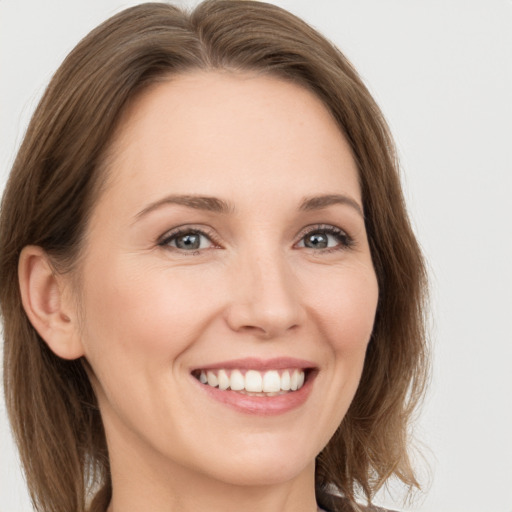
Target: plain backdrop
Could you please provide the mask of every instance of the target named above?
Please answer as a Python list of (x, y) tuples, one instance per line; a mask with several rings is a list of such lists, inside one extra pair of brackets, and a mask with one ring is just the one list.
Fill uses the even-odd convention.
[[(414, 226), (429, 263), (432, 291), (432, 339), (434, 362), (432, 384), (415, 432), (430, 468), (430, 485), (413, 505), (402, 505), (399, 485), (393, 497), (383, 492), (378, 501), (392, 508), (420, 512), (512, 512), (512, 36), (512, 0), (278, 0), (274, 2), (298, 14), (336, 43), (355, 65), (382, 108), (397, 142), (403, 170), (403, 183)], [(31, 114), (48, 81), (66, 54), (88, 31), (115, 12), (139, 2), (115, 0), (0, 0), (0, 191), (3, 186)], [(0, 410), (0, 512), (27, 512), (31, 510), (2, 403)], [(428, 477), (426, 462), (418, 460), (421, 472)], [(191, 5), (195, 2), (182, 1), (176, 4)]]

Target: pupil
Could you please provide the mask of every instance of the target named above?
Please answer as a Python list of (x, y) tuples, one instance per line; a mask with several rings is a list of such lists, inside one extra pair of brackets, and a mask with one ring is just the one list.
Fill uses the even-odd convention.
[(176, 240), (176, 244), (178, 248), (183, 249), (193, 249), (191, 250), (199, 249), (200, 243), (200, 236), (196, 234), (188, 234), (178, 237)]
[(310, 248), (326, 248), (328, 244), (328, 240), (326, 235), (321, 233), (315, 233), (310, 235), (306, 238), (305, 245)]

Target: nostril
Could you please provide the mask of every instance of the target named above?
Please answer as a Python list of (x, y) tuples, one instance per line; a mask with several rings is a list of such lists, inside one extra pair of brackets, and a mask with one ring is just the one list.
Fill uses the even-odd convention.
[(235, 332), (249, 334), (256, 336), (262, 339), (269, 339), (282, 336), (292, 330), (297, 330), (300, 326), (302, 319), (302, 315), (297, 307), (288, 309), (280, 308), (266, 308), (256, 302), (249, 304), (232, 304), (229, 308), (226, 315), (226, 321), (229, 327)]

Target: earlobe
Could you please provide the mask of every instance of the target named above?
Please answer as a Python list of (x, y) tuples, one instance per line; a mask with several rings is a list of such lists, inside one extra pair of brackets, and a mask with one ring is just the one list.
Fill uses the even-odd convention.
[(19, 283), (23, 307), (32, 325), (54, 353), (63, 359), (75, 359), (84, 355), (78, 327), (75, 309), (69, 293), (65, 293), (67, 284), (65, 277), (55, 272), (45, 251), (37, 246), (25, 246), (21, 253), (18, 267)]

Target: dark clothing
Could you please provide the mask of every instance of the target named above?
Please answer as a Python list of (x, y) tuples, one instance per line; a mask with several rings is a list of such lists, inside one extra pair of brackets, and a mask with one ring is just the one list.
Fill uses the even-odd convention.
[[(317, 492), (317, 504), (324, 512), (354, 512), (353, 509), (347, 499), (340, 496), (336, 496), (325, 492)], [(393, 511), (374, 506), (368, 507), (360, 506), (360, 509), (364, 512), (395, 512)]]

